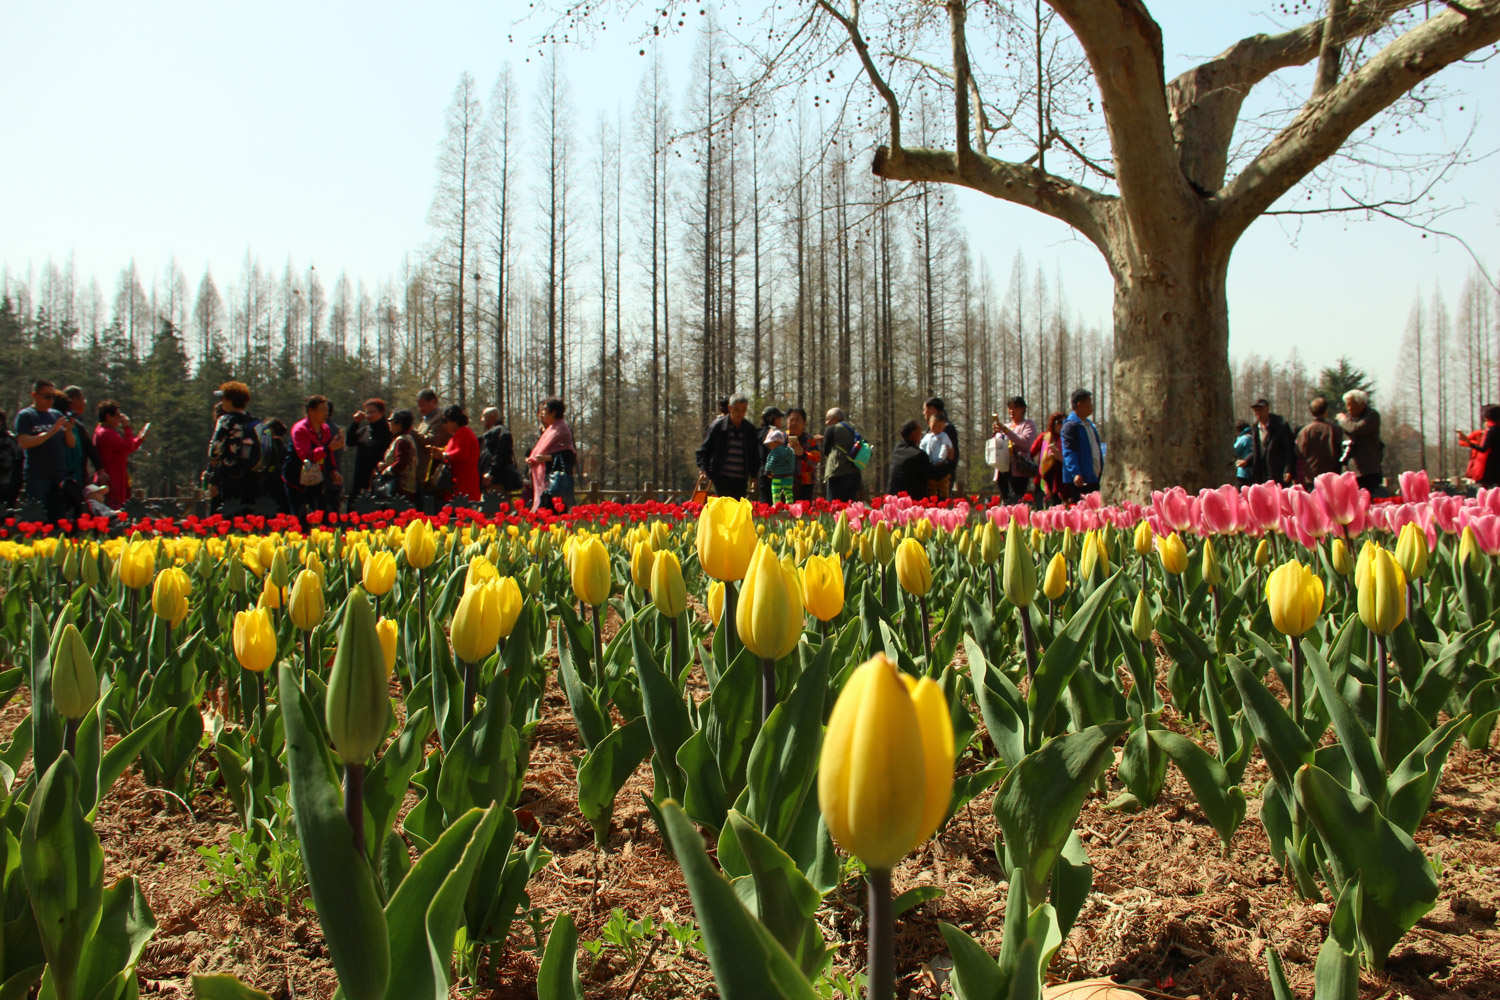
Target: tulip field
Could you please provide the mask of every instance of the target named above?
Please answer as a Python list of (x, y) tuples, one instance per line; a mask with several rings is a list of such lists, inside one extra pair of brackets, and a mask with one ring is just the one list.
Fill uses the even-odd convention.
[(1156, 997), (1500, 997), (1500, 629), (1500, 490), (1465, 498), (1432, 492), (1421, 475), (1403, 476), (1401, 497), (1374, 502), (1347, 477), (1322, 476), (1312, 491), (1269, 486), (1155, 493), (1148, 502), (1036, 510), (970, 501), (764, 506), (717, 498), (703, 504), (581, 507), (562, 515), (355, 515), (301, 528), (289, 521), (147, 521), (111, 538), (89, 526), (0, 525), (0, 999), (501, 998), (1025, 998), (1129, 995), (1073, 988), (1085, 981)]

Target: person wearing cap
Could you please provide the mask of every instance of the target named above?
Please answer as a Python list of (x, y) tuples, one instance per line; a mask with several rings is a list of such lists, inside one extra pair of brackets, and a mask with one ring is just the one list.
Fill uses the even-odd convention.
[(1031, 459), (1031, 449), (1038, 433), (1035, 423), (1026, 416), (1027, 404), (1022, 396), (1014, 395), (1007, 402), (1008, 423), (1001, 423), (998, 414), (992, 414), (992, 430), (998, 446), (1007, 448), (1010, 453), (1009, 472), (996, 471), (995, 486), (997, 493), (1011, 503), (1018, 503), (1031, 491), (1038, 469)]
[(1295, 470), (1295, 446), (1292, 432), (1282, 416), (1271, 412), (1266, 398), (1259, 398), (1251, 406), (1255, 419), (1252, 426), (1251, 482), (1273, 482), (1283, 485), (1291, 485)]
[(772, 430), (784, 430), (784, 412), (776, 406), (767, 406), (762, 412), (757, 435), (759, 445), (757, 454), (758, 462), (757, 491), (759, 501), (763, 503), (773, 503), (772, 492), (772, 478), (767, 471), (767, 462), (770, 450), (769, 437)]
[(1092, 393), (1079, 387), (1070, 396), (1071, 410), (1064, 422), (1061, 429), (1062, 476), (1060, 494), (1066, 502), (1075, 502), (1085, 495), (1099, 491), (1104, 459), (1103, 446), (1097, 428), (1091, 419), (1093, 411)]
[(700, 473), (700, 482), (711, 482), (717, 495), (740, 499), (745, 498), (748, 484), (755, 479), (760, 443), (756, 428), (746, 418), (749, 405), (748, 395), (737, 393), (728, 400), (728, 410), (714, 419), (695, 454), (695, 463)]

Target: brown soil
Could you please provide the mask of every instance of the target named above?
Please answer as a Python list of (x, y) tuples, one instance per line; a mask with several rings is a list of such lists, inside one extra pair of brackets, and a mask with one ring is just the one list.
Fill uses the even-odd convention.
[[(1329, 905), (1301, 901), (1270, 859), (1254, 796), (1227, 858), (1182, 777), (1173, 771), (1158, 803), (1134, 815), (1106, 809), (1119, 783), (1087, 802), (1078, 826), (1095, 870), (1093, 893), (1050, 969), (1059, 981), (1102, 976), (1176, 997), (1269, 998), (1265, 950), (1277, 949), (1296, 993), (1311, 996), (1313, 965), (1330, 916)], [(230, 972), (279, 998), (331, 998), (336, 980), (304, 890), (285, 913), (278, 904), (240, 904), (200, 888), (210, 873), (197, 848), (226, 842), (238, 823), (226, 799), (207, 790), (183, 806), (130, 771), (112, 790), (98, 821), (109, 881), (131, 873), (138, 877), (160, 926), (139, 967), (144, 995), (187, 998), (191, 973)], [(548, 689), (521, 804), (522, 827), (536, 828), (554, 859), (528, 885), (532, 904), (544, 926), (563, 910), (575, 917), (583, 941), (596, 941), (615, 907), (635, 918), (689, 922), (694, 912), (683, 881), (640, 797), (652, 791), (649, 763), (620, 792), (608, 844), (600, 851), (576, 803), (576, 764), (582, 753), (567, 704), (555, 684)], [(1361, 996), (1444, 1000), (1500, 998), (1500, 783), (1500, 751), (1454, 749), (1433, 806), (1416, 839), (1441, 865), (1439, 903), (1396, 948), (1384, 973), (1362, 975)], [(954, 922), (996, 953), (1003, 919), (1004, 888), (995, 858), (991, 791), (958, 813), (944, 831), (897, 868), (895, 889), (936, 884), (946, 893), (898, 921), (898, 963), (907, 997), (938, 998), (946, 955), (936, 921)], [(581, 950), (578, 962), (589, 997), (713, 997), (712, 977), (705, 958), (660, 932), (631, 955), (607, 946), (597, 959)], [(487, 956), (474, 982), (455, 987), (455, 994), (506, 1000), (534, 997), (539, 954), (525, 919), (516, 921), (504, 953)], [(826, 938), (841, 943), (834, 965), (845, 971), (863, 966), (860, 891), (849, 883), (832, 892), (821, 916)], [(0, 714), (0, 739), (6, 739), (25, 714), (25, 691)], [(1256, 759), (1245, 777), (1247, 795), (1261, 788), (1266, 768)], [(204, 782), (205, 757), (199, 762), (194, 785)]]

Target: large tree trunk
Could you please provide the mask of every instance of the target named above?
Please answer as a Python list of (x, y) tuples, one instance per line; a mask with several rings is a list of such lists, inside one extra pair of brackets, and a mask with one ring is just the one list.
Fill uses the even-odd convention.
[(1128, 261), (1115, 269), (1114, 324), (1114, 394), (1105, 416), (1109, 423), (1108, 453), (1102, 485), (1107, 497), (1145, 502), (1151, 489), (1178, 483), (1192, 490), (1229, 480), (1232, 407), (1231, 379), (1228, 361), (1228, 310), (1226, 292), (1228, 249), (1209, 246), (1207, 239), (1188, 239), (1174, 253), (1141, 259), (1139, 254), (1127, 254)]

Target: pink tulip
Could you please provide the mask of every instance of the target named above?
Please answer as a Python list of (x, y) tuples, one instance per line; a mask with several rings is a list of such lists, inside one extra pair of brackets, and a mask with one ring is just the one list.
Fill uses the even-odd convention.
[(1352, 471), (1341, 474), (1323, 473), (1315, 478), (1315, 493), (1320, 497), (1333, 520), (1342, 525), (1348, 525), (1355, 517), (1359, 499), (1359, 489), (1356, 476)]
[(1294, 518), (1300, 531), (1315, 539), (1322, 537), (1330, 532), (1333, 522), (1328, 510), (1320, 496), (1300, 491), (1292, 491), (1292, 504), (1294, 511)]
[(1488, 555), (1494, 555), (1500, 552), (1500, 516), (1489, 513), (1484, 513), (1472, 519), (1468, 525), (1474, 532), (1476, 540), (1483, 551)]
[(1402, 471), (1398, 477), (1401, 493), (1404, 499), (1411, 503), (1426, 503), (1430, 495), (1430, 481), (1426, 470)]
[(1187, 491), (1179, 486), (1163, 491), (1153, 491), (1152, 496), (1152, 507), (1161, 521), (1175, 531), (1186, 531), (1193, 523)]
[(1280, 520), (1282, 512), (1282, 489), (1274, 482), (1266, 482), (1245, 487), (1242, 492), (1249, 511), (1251, 522), (1258, 525), (1265, 531), (1276, 527)]
[(1198, 494), (1199, 510), (1198, 534), (1232, 534), (1238, 531), (1237, 510), (1237, 491), (1235, 487), (1227, 485), (1215, 490), (1204, 489)]
[(1438, 495), (1430, 498), (1428, 502), (1428, 508), (1431, 512), (1434, 523), (1439, 530), (1446, 534), (1454, 534), (1458, 532), (1458, 517), (1463, 507), (1464, 500), (1460, 497), (1449, 495)]
[(1293, 516), (1284, 516), (1280, 523), (1280, 529), (1283, 534), (1308, 549), (1314, 548), (1317, 543), (1316, 539), (1307, 531), (1299, 519)]

